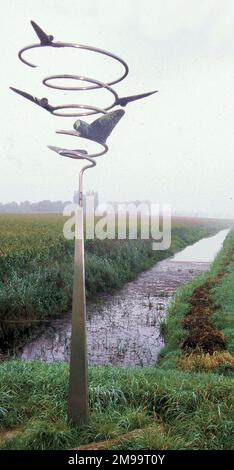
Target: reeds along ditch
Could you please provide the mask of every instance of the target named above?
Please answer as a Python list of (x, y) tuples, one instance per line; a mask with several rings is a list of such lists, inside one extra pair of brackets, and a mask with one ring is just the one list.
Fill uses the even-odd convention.
[[(1, 246), (0, 263), (0, 352), (5, 353), (17, 346), (29, 336), (36, 328), (45, 326), (43, 320), (58, 316), (70, 309), (72, 298), (73, 257), (74, 243), (63, 238), (62, 231), (64, 220), (62, 216), (55, 215), (21, 216), (0, 216), (0, 242)], [(172, 244), (170, 249), (166, 251), (153, 251), (151, 240), (86, 240), (86, 282), (87, 296), (92, 297), (98, 293), (121, 287), (126, 282), (134, 278), (140, 272), (152, 266), (153, 264), (203, 237), (215, 233), (218, 229), (216, 224), (199, 221), (195, 223), (189, 219), (184, 221), (173, 220), (172, 229)]]
[[(181, 345), (189, 331), (182, 327), (182, 322), (189, 308), (189, 301), (195, 288), (207, 281), (208, 277), (220, 271), (227, 246), (225, 241), (225, 249), (220, 253), (207, 277), (197, 280), (180, 290), (170, 313), (168, 321), (164, 326), (167, 344), (163, 359), (157, 367), (121, 369), (109, 367), (89, 368), (89, 396), (91, 413), (89, 424), (81, 428), (72, 425), (67, 419), (67, 407), (68, 367), (66, 363), (48, 364), (37, 361), (19, 361), (11, 360), (0, 362), (0, 449), (9, 449), (71, 449), (96, 441), (115, 439), (114, 449), (180, 449), (233, 449), (233, 383), (230, 377), (224, 377), (216, 373), (196, 373), (205, 370), (213, 372), (213, 362), (227, 375), (228, 361), (232, 361), (234, 345), (233, 328), (234, 290), (234, 259), (225, 268), (225, 273), (212, 288), (212, 305), (216, 305), (216, 310), (212, 315), (213, 326), (224, 335), (227, 349), (212, 353), (182, 352)], [(90, 269), (94, 266), (98, 271), (98, 260), (106, 260), (124, 271), (130, 264), (131, 275), (134, 276), (134, 266), (139, 269), (139, 253), (143, 253), (141, 258), (146, 266), (155, 260), (144, 244), (133, 244), (129, 254), (128, 242), (117, 243), (109, 241), (105, 243), (95, 241), (87, 244), (87, 256), (96, 255), (97, 266), (90, 257)], [(35, 254), (28, 258), (24, 253), (25, 264), (20, 261), (16, 262), (19, 257), (8, 259), (9, 265), (4, 282), (5, 286), (14, 279), (14, 268), (18, 276), (15, 281), (16, 286), (21, 272), (26, 278), (35, 271), (35, 280), (39, 271), (48, 273), (51, 266), (51, 259), (58, 263), (59, 282), (63, 285), (66, 270), (61, 273), (62, 262), (66, 266), (68, 262), (67, 253), (72, 261), (72, 252), (71, 245), (54, 246), (54, 252), (50, 250), (35, 260)], [(177, 232), (174, 226), (172, 250), (181, 249), (187, 244), (195, 241), (194, 227), (179, 226)], [(204, 228), (198, 228), (196, 234), (198, 239), (208, 234)], [(28, 291), (20, 290), (19, 300), (26, 302)], [(15, 316), (22, 315), (16, 304)], [(179, 366), (182, 370), (178, 370), (178, 359), (185, 362)], [(120, 438), (128, 432), (127, 441)], [(42, 287), (45, 288), (45, 280), (42, 275)], [(34, 291), (38, 298), (38, 283)], [(99, 288), (107, 287), (104, 281)], [(41, 319), (46, 312), (42, 308)], [(161, 370), (162, 365), (169, 370)], [(91, 282), (89, 288), (92, 296)], [(116, 443), (118, 437), (121, 443)]]

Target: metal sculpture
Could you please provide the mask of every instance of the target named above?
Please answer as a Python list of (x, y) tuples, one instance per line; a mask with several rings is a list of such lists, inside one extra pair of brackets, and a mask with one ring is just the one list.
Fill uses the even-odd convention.
[[(77, 221), (80, 236), (75, 238), (74, 272), (73, 289), (72, 320), (69, 388), (68, 415), (72, 422), (79, 424), (87, 423), (89, 413), (87, 375), (86, 324), (85, 274), (84, 257), (83, 214), (83, 175), (86, 170), (96, 165), (94, 158), (105, 154), (108, 150), (106, 141), (114, 128), (125, 113), (123, 109), (111, 110), (117, 106), (125, 107), (129, 103), (152, 95), (155, 91), (120, 98), (111, 85), (119, 83), (128, 75), (129, 70), (126, 62), (116, 55), (102, 49), (80, 44), (65, 42), (55, 42), (53, 35), (47, 35), (35, 22), (31, 21), (32, 26), (40, 42), (25, 47), (19, 51), (18, 56), (21, 61), (28, 66), (37, 67), (24, 58), (24, 53), (31, 49), (43, 47), (82, 49), (106, 56), (120, 63), (124, 70), (121, 76), (107, 83), (91, 78), (79, 75), (64, 74), (58, 75), (52, 75), (45, 78), (42, 83), (49, 88), (61, 90), (77, 91), (99, 89), (105, 89), (113, 95), (113, 103), (105, 109), (87, 104), (50, 105), (47, 98), (39, 98), (11, 86), (10, 89), (54, 115), (66, 117), (78, 117), (99, 114), (104, 114), (90, 124), (82, 120), (78, 120), (74, 123), (73, 130), (58, 130), (56, 133), (88, 139), (102, 146), (96, 153), (90, 154), (84, 149), (68, 149), (49, 145), (50, 149), (61, 155), (69, 158), (88, 161), (79, 172), (79, 208)], [(67, 79), (86, 83), (85, 85), (65, 86), (57, 84), (60, 79)]]

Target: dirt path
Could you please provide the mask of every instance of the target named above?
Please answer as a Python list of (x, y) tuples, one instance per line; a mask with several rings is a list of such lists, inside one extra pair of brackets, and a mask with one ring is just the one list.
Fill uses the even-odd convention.
[[(71, 449), (74, 450), (105, 450), (109, 449), (114, 446), (117, 446), (129, 440), (130, 439), (138, 438), (144, 435), (145, 432), (155, 431), (155, 426), (150, 425), (145, 428), (140, 429), (136, 429), (125, 434), (124, 434), (112, 439), (95, 442), (94, 442)], [(162, 424), (157, 423), (157, 428), (158, 430), (162, 435), (164, 430)]]

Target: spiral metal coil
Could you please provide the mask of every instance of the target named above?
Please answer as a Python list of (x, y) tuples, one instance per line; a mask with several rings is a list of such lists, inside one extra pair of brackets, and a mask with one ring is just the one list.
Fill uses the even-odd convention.
[[(110, 111), (117, 106), (123, 107), (130, 102), (146, 97), (157, 91), (137, 95), (120, 98), (115, 90), (112, 86), (125, 79), (129, 72), (128, 66), (124, 60), (112, 53), (102, 49), (81, 44), (66, 42), (55, 42), (53, 35), (47, 35), (34, 21), (30, 21), (36, 34), (40, 41), (40, 43), (30, 45), (23, 48), (19, 51), (18, 56), (21, 61), (28, 66), (33, 67), (37, 66), (25, 59), (24, 54), (28, 50), (42, 47), (61, 48), (71, 48), (89, 51), (106, 56), (121, 64), (123, 69), (122, 74), (113, 80), (107, 83), (88, 77), (82, 75), (64, 74), (51, 75), (44, 78), (42, 82), (46, 87), (59, 90), (68, 91), (79, 91), (99, 89), (107, 90), (113, 97), (112, 103), (107, 107), (102, 108), (86, 104), (77, 104), (73, 103), (64, 105), (58, 105), (54, 106), (50, 105), (47, 98), (39, 99), (27, 93), (12, 87), (9, 88), (28, 99), (56, 116), (63, 117), (75, 117), (88, 116), (98, 114), (106, 115)], [(108, 152), (108, 147), (106, 143), (106, 139), (93, 139), (86, 135), (82, 135), (76, 130), (60, 130), (56, 133), (84, 138), (92, 140), (101, 145), (101, 149), (95, 153), (89, 154), (84, 150), (76, 149), (68, 149), (52, 146), (47, 146), (52, 150), (63, 156), (75, 159), (86, 159), (90, 164), (84, 169), (97, 165), (93, 158), (103, 155)], [(61, 80), (73, 80), (80, 83), (75, 86), (64, 86), (57, 83)], [(82, 86), (80, 82), (86, 82)], [(69, 112), (68, 109), (73, 110)]]

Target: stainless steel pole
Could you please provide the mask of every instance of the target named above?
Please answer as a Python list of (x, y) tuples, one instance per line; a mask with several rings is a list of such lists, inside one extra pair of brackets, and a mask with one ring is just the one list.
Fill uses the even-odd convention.
[(86, 331), (86, 308), (85, 285), (84, 243), (83, 205), (83, 176), (84, 168), (80, 171), (79, 186), (79, 208), (76, 219), (76, 227), (74, 263), (73, 299), (72, 312), (72, 326), (71, 341), (70, 364), (69, 398), (68, 401), (68, 416), (73, 423), (78, 424), (87, 424), (89, 412), (88, 393), (87, 368), (87, 354)]

